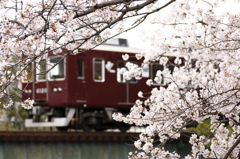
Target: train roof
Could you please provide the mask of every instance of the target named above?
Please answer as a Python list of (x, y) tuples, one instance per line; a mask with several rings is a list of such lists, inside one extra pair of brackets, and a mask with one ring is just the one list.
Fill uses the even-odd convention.
[[(143, 52), (143, 50), (141, 49), (127, 47), (121, 46), (104, 45), (103, 45), (100, 45), (96, 47), (93, 50), (107, 51), (112, 52), (127, 53), (131, 53), (135, 54)], [(180, 55), (180, 53), (176, 51), (172, 53), (165, 53), (162, 55), (167, 56), (171, 56), (180, 57), (189, 56), (189, 54), (187, 53), (181, 53)]]
[(95, 46), (94, 50), (107, 51), (112, 52), (127, 53), (132, 53), (134, 54), (141, 53), (141, 49), (127, 47), (121, 46), (104, 45), (100, 45), (96, 47)]
[[(143, 49), (136, 48), (132, 48), (128, 46), (127, 41), (128, 40), (124, 39), (112, 38), (114, 39), (110, 39), (109, 43), (108, 41), (104, 44), (98, 46), (93, 49), (94, 50), (105, 51), (112, 52), (127, 53), (131, 53), (135, 54), (140, 53), (144, 51)], [(171, 53), (164, 53), (163, 56), (171, 56), (180, 57), (189, 56), (189, 54), (187, 53), (181, 53), (181, 54), (176, 50), (175, 50)]]

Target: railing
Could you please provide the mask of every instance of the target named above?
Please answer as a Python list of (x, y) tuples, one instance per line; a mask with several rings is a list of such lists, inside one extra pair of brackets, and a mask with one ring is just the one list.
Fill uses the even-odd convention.
[[(0, 131), (59, 131), (56, 128), (52, 127), (48, 127), (26, 128), (24, 125), (24, 121), (20, 122), (14, 121), (0, 121)], [(144, 131), (144, 128), (140, 127), (137, 127), (133, 126), (126, 132), (131, 133), (139, 133)], [(109, 129), (105, 131), (103, 132), (120, 132), (120, 130), (118, 129)], [(69, 129), (70, 132), (77, 131), (83, 131), (81, 130)]]
[(24, 127), (24, 122), (22, 121), (23, 122), (11, 121), (0, 121), (0, 131), (23, 131), (27, 129)]

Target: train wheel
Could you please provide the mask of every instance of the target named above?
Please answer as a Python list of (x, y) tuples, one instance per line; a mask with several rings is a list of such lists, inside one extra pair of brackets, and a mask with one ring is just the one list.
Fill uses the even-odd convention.
[(93, 117), (87, 117), (89, 118), (85, 118), (82, 122), (82, 128), (83, 130), (88, 132), (94, 129), (95, 128), (95, 124), (93, 124), (93, 120), (94, 121), (97, 119)]
[(56, 127), (58, 131), (63, 131), (63, 132), (68, 130), (68, 127)]
[(103, 128), (104, 129), (100, 128), (95, 128), (95, 130), (101, 132), (107, 130)]
[(125, 132), (130, 129), (131, 125), (121, 122), (119, 123), (117, 123), (117, 125), (118, 129), (122, 132)]
[(95, 130), (98, 131), (102, 131), (106, 130), (106, 128), (100, 127), (96, 127)]
[[(54, 109), (54, 117), (65, 117), (65, 109), (61, 108), (58, 108)], [(67, 125), (66, 127), (57, 127), (55, 128), (59, 131), (67, 131), (68, 129)]]

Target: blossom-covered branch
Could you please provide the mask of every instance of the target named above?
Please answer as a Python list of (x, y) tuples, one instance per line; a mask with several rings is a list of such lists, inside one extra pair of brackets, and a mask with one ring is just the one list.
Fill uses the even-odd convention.
[[(134, 28), (143, 22), (147, 16), (155, 12), (157, 8), (160, 10), (168, 6), (175, 1), (171, 0), (167, 1), (161, 5), (156, 5), (157, 0), (146, 0), (142, 1), (136, 0), (111, 0), (107, 1), (103, 0), (86, 0), (82, 1), (66, 0), (38, 0), (26, 1), (22, 0), (10, 1), (0, 1), (1, 15), (0, 34), (1, 61), (0, 68), (0, 80), (1, 88), (0, 92), (4, 94), (7, 87), (15, 81), (19, 81), (27, 75), (25, 70), (28, 65), (34, 62), (37, 68), (42, 59), (44, 59), (49, 52), (56, 54), (62, 53), (63, 49), (67, 49), (69, 54), (74, 54), (79, 53), (79, 49), (84, 50), (89, 50), (103, 43), (107, 40), (115, 36)], [(152, 8), (152, 10), (150, 6), (156, 6)], [(13, 74), (12, 70), (16, 70)]]
[[(229, 7), (240, 6), (240, 3), (236, 1), (210, 1), (212, 2), (192, 0), (188, 1), (178, 0), (170, 6), (166, 8), (166, 12), (158, 12), (148, 19), (152, 25), (151, 31), (146, 31), (142, 33), (143, 40), (149, 44), (144, 51), (136, 56), (137, 59), (143, 58), (143, 64), (151, 66), (151, 63), (159, 63), (164, 69), (158, 71), (145, 83), (153, 88), (150, 96), (143, 96), (149, 92), (139, 92), (139, 98), (128, 115), (116, 114), (113, 116), (116, 120), (141, 126), (146, 126), (145, 131), (139, 136), (139, 140), (135, 142), (135, 146), (143, 152), (137, 153), (131, 153), (129, 158), (181, 158), (178, 154), (164, 150), (164, 146), (167, 141), (171, 139), (178, 139), (181, 133), (188, 130), (187, 128), (191, 122), (203, 123), (206, 120), (210, 120), (210, 134), (206, 136), (193, 134), (190, 139), (190, 143), (192, 146), (192, 152), (184, 158), (188, 159), (201, 157), (208, 158), (238, 158), (240, 150), (239, 138), (240, 132), (240, 109), (239, 105), (240, 99), (240, 80), (239, 63), (240, 59), (239, 44), (239, 12)], [(129, 64), (128, 70), (123, 71), (124, 76), (130, 79), (135, 76), (139, 79), (141, 79), (142, 68)], [(157, 146), (153, 146), (157, 137), (160, 144)], [(172, 68), (169, 67), (170, 63)]]

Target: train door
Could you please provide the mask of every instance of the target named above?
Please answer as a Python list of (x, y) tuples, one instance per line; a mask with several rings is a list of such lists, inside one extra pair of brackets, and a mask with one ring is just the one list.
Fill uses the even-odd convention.
[(77, 102), (80, 103), (85, 103), (86, 101), (86, 84), (85, 69), (85, 65), (84, 56), (77, 56), (76, 60), (77, 72), (77, 81), (76, 85), (77, 89)]
[(47, 100), (47, 87), (46, 70), (46, 60), (44, 59), (42, 60), (38, 63), (36, 65), (36, 76), (34, 80), (36, 82), (33, 82), (35, 89), (33, 90), (35, 90), (34, 94), (35, 94), (34, 100), (39, 103), (46, 102)]
[(118, 61), (117, 64), (117, 87), (118, 97), (117, 95), (118, 100), (118, 104), (123, 105), (132, 105), (134, 104), (136, 99), (137, 99), (138, 85), (138, 81), (134, 78), (133, 78), (130, 80), (125, 80), (124, 78), (121, 70), (124, 69), (125, 69), (126, 62), (124, 61)]
[(47, 98), (47, 89), (46, 70), (46, 61), (47, 60), (43, 59), (37, 63), (33, 62), (32, 64), (28, 65), (26, 69), (25, 69), (27, 74), (23, 80), (23, 89), (24, 91), (22, 99), (24, 100), (29, 98), (35, 101), (35, 104), (42, 104), (42, 105), (46, 104)]

